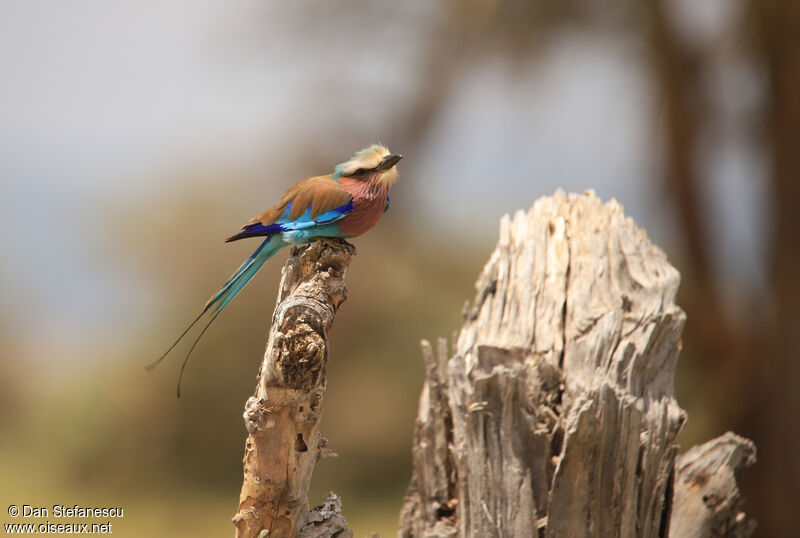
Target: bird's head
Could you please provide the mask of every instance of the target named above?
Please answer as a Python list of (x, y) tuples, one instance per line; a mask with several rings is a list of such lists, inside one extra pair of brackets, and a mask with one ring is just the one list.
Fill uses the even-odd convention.
[(397, 154), (391, 154), (388, 148), (380, 144), (373, 144), (357, 152), (347, 161), (336, 166), (333, 176), (337, 179), (341, 177), (347, 177), (367, 182), (371, 181), (390, 186), (395, 182), (398, 176), (396, 165), (403, 157)]

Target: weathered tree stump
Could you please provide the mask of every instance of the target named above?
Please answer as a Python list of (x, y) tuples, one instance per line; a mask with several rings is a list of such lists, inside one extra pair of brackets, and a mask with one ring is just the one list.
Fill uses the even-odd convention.
[(330, 493), (322, 506), (309, 511), (308, 491), (313, 469), (317, 459), (330, 454), (318, 429), (322, 416), (328, 354), (327, 335), (339, 307), (346, 298), (344, 277), (354, 251), (353, 246), (341, 240), (329, 240), (294, 248), (283, 270), (279, 294), (265, 353), (259, 372), (255, 393), (246, 403), (244, 418), (248, 433), (244, 457), (244, 477), (238, 510), (233, 520), (238, 538), (278, 538), (335, 536), (345, 538), (352, 535), (341, 512), (341, 501)]
[[(468, 311), (451, 352), (441, 339), (436, 353), (423, 341), (426, 375), (413, 444), (413, 473), (401, 516), (401, 537), (500, 537), (667, 536), (673, 527), (675, 536), (718, 536), (718, 529), (737, 531), (721, 535), (746, 537), (753, 527), (738, 510), (738, 494), (731, 470), (755, 459), (752, 444), (738, 437), (724, 438), (727, 449), (711, 465), (691, 451), (681, 459), (677, 478), (675, 438), (686, 418), (674, 397), (673, 383), (685, 315), (674, 303), (680, 275), (660, 249), (652, 244), (615, 201), (603, 204), (591, 193), (567, 196), (559, 192), (536, 202), (530, 211), (501, 219), (499, 243), (478, 281), (476, 299)], [(689, 489), (704, 475), (720, 501), (711, 511), (699, 509)], [(704, 464), (702, 475), (692, 470)], [(703, 529), (689, 535), (685, 529)], [(674, 489), (676, 510), (672, 514)]]

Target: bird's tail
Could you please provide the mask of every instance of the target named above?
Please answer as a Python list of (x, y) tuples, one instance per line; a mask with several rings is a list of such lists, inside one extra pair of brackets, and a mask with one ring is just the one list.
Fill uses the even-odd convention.
[(178, 384), (178, 395), (180, 395), (180, 380), (187, 361), (198, 341), (220, 313), (246, 285), (253, 277), (268, 259), (272, 257), (279, 249), (286, 245), (280, 236), (273, 235), (266, 238), (261, 244), (241, 266), (236, 271), (216, 294), (209, 299), (202, 311), (162, 356), (152, 363), (144, 367), (149, 371), (155, 368), (182, 339), (195, 324), (207, 313), (212, 316), (193, 344), (183, 363)]
[(221, 289), (214, 296), (209, 299), (204, 308), (204, 312), (210, 311), (215, 314), (221, 312), (230, 302), (245, 286), (259, 270), (267, 260), (273, 256), (279, 249), (287, 244), (279, 236), (272, 235), (267, 238), (236, 271)]

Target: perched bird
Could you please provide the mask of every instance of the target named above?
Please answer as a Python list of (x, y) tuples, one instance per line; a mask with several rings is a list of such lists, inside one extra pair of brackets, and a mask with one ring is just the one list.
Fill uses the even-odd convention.
[(199, 315), (161, 357), (145, 368), (149, 371), (157, 366), (205, 314), (212, 316), (191, 347), (182, 365), (178, 382), (177, 396), (180, 396), (180, 384), (184, 368), (196, 344), (219, 314), (253, 277), (267, 260), (284, 246), (309, 242), (319, 238), (348, 238), (363, 234), (375, 225), (389, 206), (389, 189), (399, 176), (396, 166), (403, 155), (393, 154), (383, 145), (373, 144), (356, 153), (347, 161), (336, 166), (332, 174), (303, 179), (288, 190), (276, 205), (248, 221), (238, 233), (228, 238), (226, 243), (252, 237), (266, 237), (259, 246), (214, 296), (210, 298)]

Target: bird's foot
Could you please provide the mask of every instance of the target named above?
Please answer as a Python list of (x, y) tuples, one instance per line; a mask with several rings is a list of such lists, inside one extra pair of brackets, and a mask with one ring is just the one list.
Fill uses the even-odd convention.
[(343, 246), (349, 249), (353, 254), (355, 251), (355, 246), (350, 243), (343, 238), (335, 237), (317, 237), (316, 240), (325, 244), (332, 248), (342, 248)]

